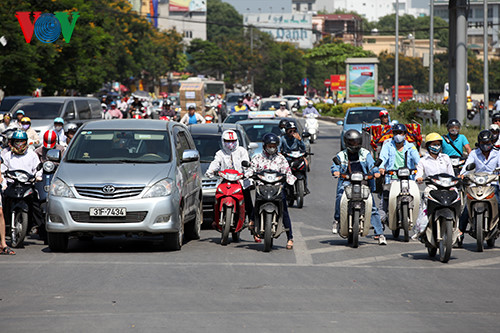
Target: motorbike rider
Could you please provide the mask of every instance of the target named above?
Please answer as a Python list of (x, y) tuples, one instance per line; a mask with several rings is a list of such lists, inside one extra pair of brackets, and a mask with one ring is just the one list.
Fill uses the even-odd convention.
[(188, 109), (188, 113), (186, 113), (180, 122), (185, 125), (190, 125), (200, 123), (204, 123), (206, 122), (204, 118), (200, 114), (196, 112), (196, 107), (193, 105), (189, 105)]
[(281, 132), (281, 136), (280, 137), (284, 136), (286, 133), (286, 127), (288, 123), (288, 120), (284, 119), (281, 119), (279, 123), (279, 127)]
[(54, 130), (56, 133), (58, 137), (58, 142), (61, 144), (65, 142), (66, 142), (66, 134), (65, 136), (63, 125), (64, 127), (64, 120), (60, 117), (58, 117), (54, 119)]
[[(9, 147), (1, 152), (1, 157), (3, 161), (1, 167), (2, 174), (8, 170), (22, 170), (35, 176), (37, 181), (41, 180), (42, 170), (38, 170), (38, 166), (40, 161), (36, 153), (32, 150), (28, 149), (28, 137), (25, 131), (17, 130), (13, 134), (9, 142)], [(30, 210), (33, 220), (37, 226), (42, 226), (43, 221), (40, 204), (36, 198), (29, 203)], [(7, 182), (4, 178), (2, 185), (3, 190), (7, 187)], [(6, 205), (6, 211), (8, 211), (8, 202)]]
[[(263, 149), (262, 153), (256, 155), (252, 158), (251, 167), (247, 169), (246, 174), (245, 172), (246, 177), (251, 177), (254, 172), (260, 172), (264, 170), (270, 170), (279, 172), (286, 175), (286, 180), (289, 185), (293, 185), (297, 179), (291, 172), (289, 165), (284, 156), (278, 153), (278, 146), (280, 143), (279, 137), (273, 133), (268, 133), (263, 136)], [(282, 191), (283, 213), (283, 224), (288, 231), (286, 232), (287, 236), (287, 242), (286, 249), (293, 249), (293, 239), (292, 226), (287, 206), (286, 191)], [(254, 224), (249, 224), (249, 228), (252, 232), (254, 229)]]
[(78, 129), (78, 126), (74, 123), (67, 123), (69, 124), (65, 125), (65, 130), (66, 140), (65, 144), (60, 144), (64, 147), (67, 147), (76, 133)]
[[(222, 145), (222, 149), (216, 152), (214, 159), (210, 164), (205, 174), (209, 178), (213, 178), (218, 171), (222, 171), (228, 169), (234, 169), (241, 173), (245, 173), (242, 166), (242, 161), (250, 161), (248, 151), (243, 147), (239, 145), (238, 137), (236, 132), (232, 130), (227, 130), (223, 132), (221, 139)], [(249, 189), (250, 183), (247, 181), (243, 181), (242, 184), (245, 203), (245, 211), (249, 219), (249, 223), (253, 223), (254, 219), (253, 206), (250, 188)], [(260, 242), (260, 238), (255, 238), (255, 242)]]
[(127, 99), (126, 97), (122, 98), (118, 97), (118, 99), (117, 108), (121, 111), (122, 115), (122, 118), (126, 118), (127, 117), (129, 104), (127, 103)]
[(319, 116), (320, 115), (316, 108), (315, 108), (313, 103), (312, 101), (308, 101), (307, 106), (304, 110), (303, 113), (303, 117), (305, 117), (309, 114), (314, 114)]
[[(56, 149), (60, 150), (61, 154), (60, 156), (62, 156), (64, 152), (65, 148), (65, 147), (57, 143), (57, 135), (54, 130), (49, 130), (44, 133), (43, 138), (43, 145), (39, 147), (35, 150), (35, 152), (38, 156), (39, 160), (43, 163), (47, 161), (46, 155), (48, 151), (52, 149)], [(57, 165), (60, 163), (54, 163)]]
[(159, 114), (160, 117), (169, 117), (172, 119), (170, 120), (176, 121), (177, 119), (177, 114), (175, 110), (173, 109), (172, 108), (172, 104), (171, 100), (167, 98), (163, 104), (162, 109)]
[(243, 103), (251, 110), (256, 108), (256, 106), (254, 102), (251, 97), (251, 94), (249, 93), (248, 92), (245, 96)]
[(0, 133), (2, 133), (7, 130), (10, 129), (17, 128), (17, 127), (11, 119), (12, 119), (11, 115), (7, 113), (3, 115), (3, 122), (4, 123), (0, 124)]
[(381, 125), (389, 125), (389, 112), (386, 110), (381, 110), (379, 113), (379, 118), (381, 122)]
[[(292, 151), (298, 150), (302, 152), (306, 152), (306, 147), (302, 139), (297, 131), (297, 125), (292, 121), (288, 121), (285, 129), (287, 134), (281, 136), (280, 141), (279, 151), (283, 154), (289, 153)], [(310, 193), (307, 184), (307, 171), (305, 174), (305, 193), (306, 195)], [(308, 165), (307, 158), (303, 157), (307, 167)]]
[(121, 119), (123, 118), (123, 114), (122, 113), (117, 107), (117, 105), (115, 101), (112, 101), (110, 104), (110, 108), (107, 113), (111, 116), (111, 119)]
[(21, 120), (25, 115), (25, 112), (22, 110), (17, 110), (14, 115), (15, 118), (13, 122), (15, 126), (19, 129), (23, 128), (22, 127)]
[[(421, 158), (417, 165), (417, 170), (416, 179), (418, 183), (423, 183), (424, 178), (442, 173), (454, 176), (455, 175), (450, 157), (442, 152), (442, 148), (443, 140), (442, 136), (437, 133), (429, 133), (425, 139), (426, 143), (425, 144), (428, 154), (427, 154)], [(427, 225), (428, 221), (426, 214), (427, 202), (427, 196), (431, 191), (437, 188), (433, 185), (428, 185), (425, 190), (419, 211), (419, 216), (416, 223), (416, 229), (418, 234), (422, 233)]]
[(493, 136), (493, 140), (494, 148), (496, 149), (500, 149), (500, 141), (499, 137), (500, 131), (500, 126), (496, 124), (491, 124), (489, 129), (491, 132)]
[(237, 104), (232, 107), (230, 111), (230, 113), (238, 112), (243, 111), (249, 111), (249, 109), (247, 105), (243, 104), (243, 100), (244, 99), (240, 98), (237, 100)]
[(448, 134), (443, 136), (442, 149), (443, 153), (451, 157), (461, 157), (464, 148), (469, 155), (471, 151), (470, 145), (467, 139), (464, 135), (459, 133), (461, 127), (461, 123), (456, 119), (450, 119), (447, 123)]
[(275, 111), (275, 116), (278, 117), (290, 117), (291, 115), (290, 111), (286, 109), (287, 103), (284, 101), (282, 101), (281, 100), (279, 109)]
[(218, 122), (218, 116), (216, 110), (216, 108), (212, 106), (207, 105), (206, 107), (205, 116), (211, 116), (212, 118), (212, 123), (214, 123)]
[[(386, 170), (398, 170), (399, 168), (406, 167), (410, 169), (415, 169), (420, 159), (420, 157), (415, 145), (406, 140), (406, 134), (407, 130), (405, 124), (395, 124), (392, 128), (393, 138), (387, 141), (382, 147), (379, 158), (383, 161), (379, 168), (379, 172), (383, 177), (385, 175), (385, 184), (390, 184), (393, 179), (397, 179), (396, 175), (392, 176), (384, 174)], [(388, 208), (388, 202), (385, 201), (383, 195), (380, 202), (379, 210), (382, 221), (385, 221), (387, 217), (386, 213)]]
[(28, 136), (28, 144), (31, 145), (38, 146), (40, 143), (39, 137), (36, 131), (32, 128), (31, 127), (31, 119), (28, 117), (23, 117), (21, 120), (22, 130), (24, 130)]
[[(469, 172), (466, 170), (466, 166), (474, 162), (476, 166), (473, 172), (475, 173), (484, 172), (492, 174), (495, 170), (500, 167), (500, 151), (494, 149), (494, 143), (493, 134), (488, 130), (482, 130), (478, 135), (478, 148), (474, 149), (469, 155), (460, 173), (461, 176)], [(463, 239), (463, 234), (465, 233), (469, 218), (467, 205), (465, 206), (459, 221), (459, 227), (461, 234), (461, 239)], [(495, 186), (495, 192), (500, 210), (500, 196), (498, 184), (496, 181), (493, 186)]]
[[(368, 150), (361, 147), (362, 141), (361, 133), (354, 129), (350, 129), (344, 133), (344, 140), (346, 148), (338, 153), (337, 156), (341, 162), (340, 166), (334, 163), (331, 165), (331, 172), (333, 176), (338, 177), (343, 173), (362, 172), (365, 174), (369, 174), (375, 171), (374, 175), (376, 178), (380, 177), (378, 170), (374, 170), (374, 161), (372, 156)], [(350, 182), (339, 177), (337, 186), (337, 191), (335, 204), (334, 223), (333, 221), (332, 233), (337, 234), (340, 220), (340, 205), (342, 196), (345, 188)], [(382, 226), (379, 213), (373, 198), (371, 217), (371, 224), (374, 228), (375, 235), (374, 239), (378, 240), (379, 245), (387, 245)]]
[[(2, 196), (0, 191), (0, 255), (15, 255), (16, 253), (11, 248), (7, 246), (6, 239), (6, 234), (5, 221), (3, 212), (2, 201)], [(0, 173), (0, 182), (3, 182), (3, 178)], [(1, 168), (1, 160), (0, 162), (0, 170)]]

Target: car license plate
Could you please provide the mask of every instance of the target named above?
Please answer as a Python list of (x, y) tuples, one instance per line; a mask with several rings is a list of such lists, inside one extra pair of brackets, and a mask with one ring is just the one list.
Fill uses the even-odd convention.
[(115, 216), (122, 217), (126, 216), (126, 208), (121, 207), (117, 208), (97, 207), (91, 207), (90, 210), (90, 216)]

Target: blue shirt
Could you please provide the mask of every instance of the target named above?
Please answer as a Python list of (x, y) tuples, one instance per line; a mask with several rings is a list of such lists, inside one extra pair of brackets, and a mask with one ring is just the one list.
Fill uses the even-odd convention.
[(459, 134), (455, 140), (452, 140), (449, 134), (447, 134), (443, 136), (442, 147), (442, 152), (447, 155), (451, 157), (453, 156), (460, 157), (460, 154), (449, 144), (444, 140), (444, 137), (447, 137), (460, 152), (463, 152), (463, 149), (465, 145), (469, 144), (468, 140), (467, 139), (464, 135), (460, 134)]
[(476, 173), (481, 172), (492, 173), (495, 169), (500, 167), (500, 151), (493, 149), (491, 150), (489, 155), (487, 159), (479, 148), (472, 150), (469, 155), (460, 173), (461, 174), (465, 174), (467, 165), (472, 164), (470, 163), (475, 163), (476, 167), (474, 171), (472, 171)]
[(280, 144), (279, 151), (283, 153), (288, 153), (292, 151), (298, 150), (304, 152), (306, 149), (304, 142), (293, 137), (288, 137), (285, 133), (280, 139)]
[(197, 121), (196, 114), (191, 115), (193, 116), (189, 116), (189, 124), (197, 124)]
[[(381, 150), (379, 158), (383, 161), (380, 167), (386, 170), (394, 170), (395, 166), (397, 148), (395, 143), (392, 139), (389, 141), (384, 143)], [(420, 157), (415, 145), (405, 140), (403, 149), (403, 153), (407, 153), (407, 167), (410, 169), (416, 169), (416, 165), (420, 162)], [(390, 182), (390, 176), (386, 174), (385, 180), (386, 184)], [(413, 174), (411, 178), (413, 180)]]

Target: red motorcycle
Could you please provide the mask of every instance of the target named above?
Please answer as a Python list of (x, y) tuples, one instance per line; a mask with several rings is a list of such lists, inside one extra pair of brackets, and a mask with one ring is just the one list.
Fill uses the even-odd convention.
[(218, 186), (216, 191), (215, 212), (214, 216), (216, 229), (221, 233), (221, 245), (227, 245), (230, 231), (234, 242), (238, 242), (240, 232), (243, 228), (245, 217), (245, 205), (243, 191), (240, 181), (244, 175), (236, 170), (228, 169), (223, 171), (219, 171), (219, 175), (222, 179), (222, 181)]
[(171, 117), (169, 116), (162, 116), (158, 118), (160, 119), (158, 120), (171, 121)]

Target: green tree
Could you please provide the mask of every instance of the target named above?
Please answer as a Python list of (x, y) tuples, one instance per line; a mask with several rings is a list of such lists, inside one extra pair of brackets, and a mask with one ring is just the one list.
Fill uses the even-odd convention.
[[(422, 66), (421, 58), (406, 57), (400, 54), (399, 59), (399, 85), (411, 85), (420, 92), (428, 91), (428, 69)], [(395, 76), (395, 55), (386, 51), (380, 54), (378, 58), (379, 62), (378, 69), (379, 85), (382, 85), (386, 89), (391, 89), (395, 81), (394, 74)]]
[(193, 39), (187, 51), (189, 55), (190, 69), (192, 70), (197, 74), (202, 74), (215, 76), (219, 79), (224, 72), (228, 63), (226, 57), (226, 53), (215, 43), (199, 39)]
[(207, 0), (207, 37), (209, 41), (216, 42), (224, 41), (224, 40), (240, 38), (243, 34), (243, 17), (235, 9), (231, 4), (218, 0)]

